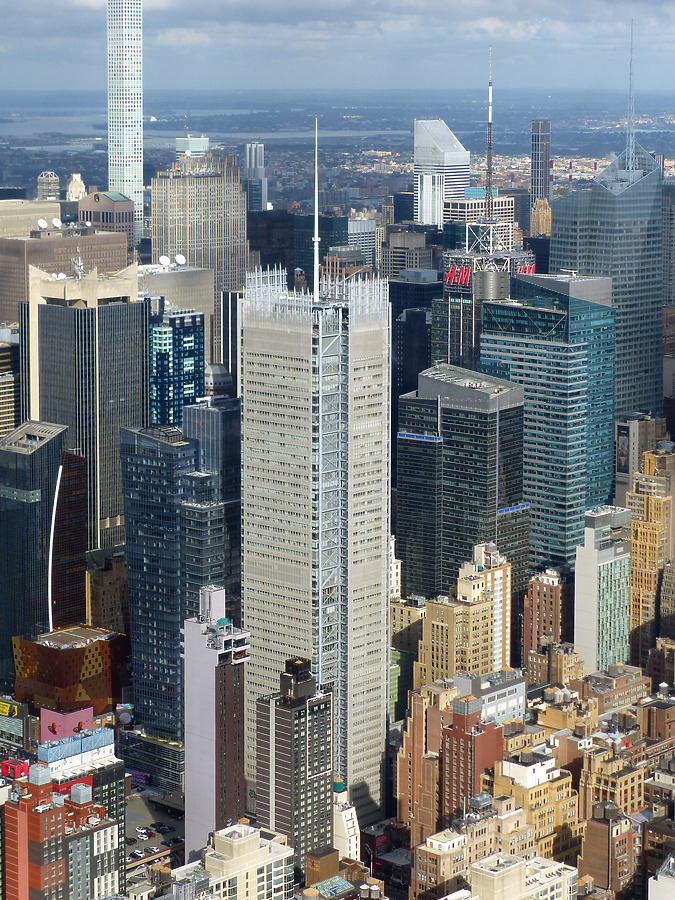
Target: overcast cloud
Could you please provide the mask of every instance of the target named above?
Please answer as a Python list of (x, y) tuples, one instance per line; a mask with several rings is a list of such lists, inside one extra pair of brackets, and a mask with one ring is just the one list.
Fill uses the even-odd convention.
[[(630, 19), (635, 19), (635, 92), (672, 88), (675, 71), (675, 4), (671, 2), (604, 2), (600, 0), (355, 0), (195, 0), (144, 0), (144, 79), (146, 88), (291, 88), (422, 87), (474, 88), (486, 81), (488, 49), (492, 44), (495, 82), (502, 87), (625, 89), (627, 83)], [(106, 88), (106, 0), (0, 0), (0, 89), (43, 88)]]

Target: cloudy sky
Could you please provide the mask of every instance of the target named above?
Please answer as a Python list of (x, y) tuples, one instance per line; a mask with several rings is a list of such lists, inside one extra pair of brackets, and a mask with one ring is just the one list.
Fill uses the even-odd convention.
[[(672, 88), (675, 71), (675, 2), (659, 0), (636, 2), (593, 0), (320, 0), (144, 0), (144, 75), (146, 88), (275, 88), (437, 87), (472, 88), (485, 83), (488, 49), (492, 44), (495, 81), (505, 87), (626, 89), (631, 19), (635, 19), (635, 91)], [(106, 0), (0, 0), (0, 90), (40, 87), (105, 89)]]

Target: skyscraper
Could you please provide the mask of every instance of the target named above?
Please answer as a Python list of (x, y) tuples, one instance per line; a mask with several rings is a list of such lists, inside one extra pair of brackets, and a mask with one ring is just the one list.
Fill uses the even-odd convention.
[(142, 69), (142, 0), (108, 0), (107, 9), (108, 56), (108, 134), (109, 190), (120, 193), (134, 201), (134, 240), (137, 245), (142, 237), (143, 219), (143, 92)]
[(343, 776), (362, 823), (377, 819), (381, 805), (382, 752), (385, 736), (388, 665), (389, 477), (389, 314), (385, 284), (378, 280), (354, 280), (338, 285), (323, 285), (319, 296), (288, 293), (284, 271), (250, 275), (243, 311), (242, 352), (242, 552), (244, 625), (251, 633), (251, 662), (247, 669), (247, 741), (251, 749), (246, 775), (253, 779), (255, 700), (276, 690), (278, 674), (288, 659), (298, 655), (310, 660), (317, 683), (332, 689), (334, 701), (334, 770)]
[(247, 211), (267, 211), (268, 180), (265, 175), (264, 152), (264, 144), (258, 142), (246, 143), (245, 150), (245, 163), (242, 181), (247, 198)]
[(295, 658), (287, 661), (281, 676), (281, 690), (271, 696), (258, 699), (256, 706), (257, 758), (256, 773), (257, 802), (256, 813), (259, 824), (266, 829), (286, 835), (294, 851), (294, 867), (304, 874), (306, 854), (332, 846), (332, 799), (333, 777), (332, 740), (332, 697), (330, 692), (318, 688), (312, 675), (309, 660)]
[(185, 721), (185, 795), (186, 858), (206, 845), (210, 833), (243, 816), (245, 811), (244, 750), (244, 666), (248, 658), (248, 633), (234, 626), (227, 618), (225, 591), (214, 587), (201, 589), (199, 616), (184, 621)]
[(246, 201), (235, 156), (218, 156), (208, 153), (198, 158), (183, 156), (168, 170), (159, 172), (152, 180), (152, 241), (153, 263), (165, 256), (172, 260), (182, 255), (190, 266), (214, 270), (216, 297), (224, 290), (237, 290), (243, 288), (248, 260), (248, 245), (246, 237)]
[[(473, 559), (473, 545), (494, 540), (513, 568), (513, 588), (526, 581), (527, 507), (523, 502), (523, 391), (519, 385), (443, 364), (420, 373), (417, 390), (399, 397), (397, 504), (397, 554), (402, 563), (402, 595), (413, 593), (429, 597), (449, 593), (464, 562)], [(515, 528), (511, 535), (502, 532), (501, 522), (513, 514), (523, 528)]]
[(550, 167), (550, 120), (533, 120), (531, 124), (531, 171), (530, 204), (531, 208), (535, 205), (536, 201), (542, 199), (550, 202), (551, 198)]
[(597, 176), (590, 187), (572, 191), (552, 204), (550, 271), (555, 274), (571, 269), (580, 275), (612, 277), (613, 281), (612, 294), (616, 315), (615, 415), (619, 417), (637, 411), (659, 415), (663, 407), (662, 346), (662, 184), (660, 167), (648, 152), (629, 139), (629, 146)]
[(150, 316), (149, 412), (151, 424), (182, 426), (184, 406), (204, 396), (204, 314), (193, 310), (165, 310), (163, 298), (159, 298), (159, 312)]
[(536, 566), (573, 565), (577, 546), (582, 542), (585, 510), (610, 501), (613, 470), (613, 427), (614, 311), (611, 305), (611, 285), (607, 279), (581, 277), (523, 275), (511, 280), (513, 300), (483, 303), (483, 328), (480, 340), (482, 372), (523, 385), (524, 399), (523, 491), (525, 500), (531, 504), (530, 521), (531, 562)]
[(461, 200), (470, 183), (469, 173), (470, 155), (443, 120), (439, 119), (414, 121), (414, 214), (416, 222), (435, 225), (442, 230), (444, 222), (444, 204), (452, 200)]
[(575, 611), (574, 646), (584, 662), (586, 673), (592, 674), (598, 671), (607, 671), (610, 665), (626, 662), (629, 658), (631, 573), (630, 510), (603, 505), (586, 512), (583, 544), (577, 548), (575, 577)]
[(153, 734), (181, 740), (183, 733), (183, 684), (181, 654), (181, 629), (184, 619), (197, 615), (200, 608), (186, 609), (183, 602), (181, 576), (181, 502), (185, 478), (197, 468), (198, 449), (196, 441), (184, 440), (180, 430), (172, 427), (143, 429), (122, 427), (120, 435), (130, 609), (130, 630), (135, 707), (138, 720)]
[(59, 280), (30, 267), (30, 301), (21, 304), (20, 326), (22, 405), (24, 418), (64, 424), (70, 428), (69, 441), (85, 458), (87, 467), (87, 509), (88, 549), (107, 548), (124, 542), (123, 506), (119, 452), (119, 430), (121, 426), (142, 426), (146, 424), (148, 403), (148, 368), (149, 300), (138, 300), (136, 268), (132, 266), (113, 276), (99, 276), (95, 272)]
[[(34, 639), (49, 628), (51, 526), (57, 494), (58, 473), (69, 430), (65, 426), (30, 421), (0, 440), (0, 516), (3, 524), (0, 530), (0, 603), (2, 610), (2, 639), (0, 645), (0, 680), (6, 688), (12, 687), (14, 670), (11, 637), (18, 636)], [(84, 577), (81, 586), (84, 591)]]

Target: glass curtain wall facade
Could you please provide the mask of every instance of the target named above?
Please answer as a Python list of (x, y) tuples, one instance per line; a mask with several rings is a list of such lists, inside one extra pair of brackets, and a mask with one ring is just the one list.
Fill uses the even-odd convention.
[(109, 190), (123, 194), (134, 202), (134, 241), (137, 245), (141, 240), (143, 228), (143, 90), (142, 67), (142, 0), (107, 0), (108, 68), (108, 128)]
[(662, 342), (662, 304), (663, 282), (662, 259), (662, 183), (660, 167), (648, 152), (635, 144), (635, 168), (628, 170), (625, 151), (596, 178), (590, 188), (571, 191), (564, 197), (553, 202), (550, 259), (550, 271), (556, 274), (570, 269), (581, 275), (611, 277), (613, 281), (613, 301), (616, 311), (615, 415), (619, 417), (637, 411), (660, 415), (663, 407)]
[(204, 354), (204, 315), (195, 311), (162, 312), (150, 317), (150, 364), (149, 368), (150, 384), (150, 424), (182, 426), (183, 418), (183, 407), (204, 396), (205, 391), (204, 374), (205, 359)]
[[(460, 566), (473, 558), (473, 545), (493, 540), (516, 570), (523, 561), (526, 569), (514, 575), (514, 588), (527, 578), (527, 561), (514, 558), (522, 554), (522, 539), (527, 530), (527, 507), (523, 502), (522, 442), (523, 438), (523, 392), (519, 386), (447, 365), (437, 365), (419, 375), (418, 389), (399, 398), (397, 505), (397, 555), (402, 564), (402, 596), (417, 594), (428, 597), (449, 593), (456, 583)], [(523, 528), (510, 527), (510, 535), (499, 532), (500, 513), (519, 520)]]
[(531, 172), (530, 207), (534, 206), (535, 202), (540, 199), (551, 200), (551, 186), (549, 177), (550, 147), (550, 137), (551, 131), (550, 120), (533, 120), (531, 124)]
[[(481, 337), (481, 364), (483, 372), (524, 386), (523, 488), (525, 501), (531, 503), (530, 520), (531, 561), (534, 566), (574, 564), (577, 545), (582, 542), (585, 510), (609, 501), (613, 483), (614, 446), (613, 429), (614, 311), (609, 302), (611, 288), (607, 280), (541, 276), (524, 276), (512, 280), (512, 298), (522, 297), (520, 301), (484, 303), (483, 330)], [(595, 297), (597, 302), (573, 297), (574, 291)]]
[(68, 434), (67, 427), (37, 422), (28, 422), (0, 440), (0, 608), (2, 612), (2, 628), (0, 632), (0, 682), (5, 690), (14, 690), (14, 668), (11, 638), (16, 635), (32, 639), (49, 630), (48, 606), (50, 539), (60, 465)]
[(122, 428), (120, 438), (125, 518), (133, 684), (136, 717), (150, 732), (176, 740), (183, 740), (183, 685), (181, 655), (181, 629), (186, 616), (182, 596), (181, 567), (181, 501), (184, 497), (186, 477), (197, 469), (198, 446), (195, 440), (184, 440), (180, 430), (167, 427), (148, 429)]
[(251, 661), (247, 669), (247, 776), (255, 776), (255, 701), (274, 692), (286, 660), (298, 655), (310, 660), (317, 683), (332, 688), (334, 699), (334, 769), (344, 777), (362, 823), (377, 820), (382, 805), (382, 749), (385, 738), (388, 681), (389, 465), (389, 315), (385, 284), (379, 280), (356, 280), (336, 285), (322, 284), (321, 298), (287, 292), (285, 273), (279, 270), (250, 276), (243, 312), (242, 367), (242, 600), (245, 627), (251, 632)]

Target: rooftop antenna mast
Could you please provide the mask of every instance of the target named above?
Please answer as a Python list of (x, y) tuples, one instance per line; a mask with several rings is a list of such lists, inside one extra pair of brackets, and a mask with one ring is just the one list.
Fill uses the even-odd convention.
[(490, 46), (489, 63), (488, 111), (487, 142), (487, 151), (486, 162), (487, 166), (485, 200), (486, 219), (488, 223), (493, 221), (492, 169), (492, 118), (493, 114), (492, 103), (493, 90), (492, 79), (492, 49)]
[(313, 238), (314, 250), (313, 266), (314, 282), (314, 299), (316, 303), (319, 298), (319, 245), (320, 239), (319, 235), (318, 172), (318, 116), (315, 120), (315, 157), (314, 162), (315, 166), (314, 181), (314, 234)]
[(635, 140), (634, 117), (634, 101), (633, 78), (633, 20), (631, 20), (630, 43), (629, 93), (627, 125), (626, 169), (631, 172), (635, 171), (636, 167)]

